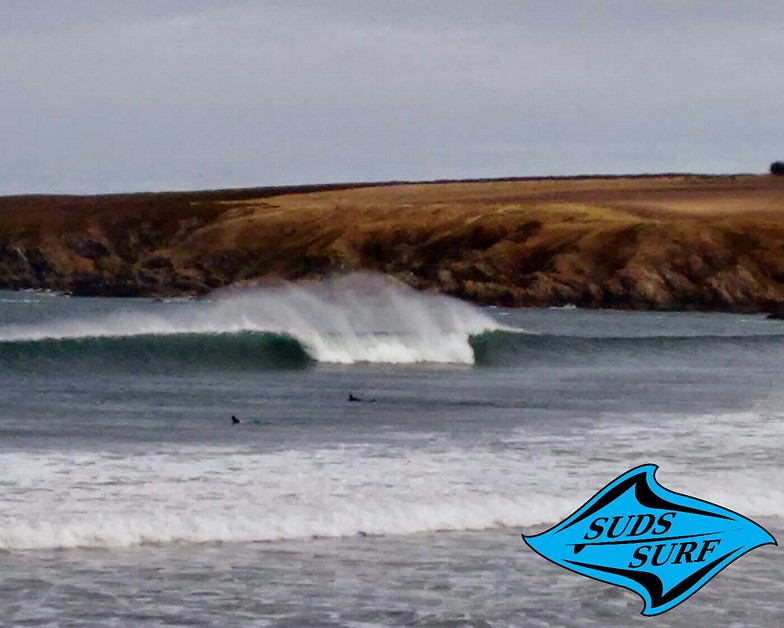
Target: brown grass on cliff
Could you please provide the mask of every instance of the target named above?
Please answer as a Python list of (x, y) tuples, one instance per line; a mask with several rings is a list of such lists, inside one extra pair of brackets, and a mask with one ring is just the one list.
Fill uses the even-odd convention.
[(784, 300), (784, 180), (771, 176), (671, 176), (518, 180), (295, 189), (291, 188), (87, 197), (0, 197), (0, 284), (9, 287), (46, 287), (88, 294), (152, 294), (199, 293), (234, 282), (273, 278), (299, 279), (320, 277), (331, 272), (365, 269), (392, 273), (417, 288), (439, 290), (478, 302), (511, 305), (578, 304), (595, 307), (680, 308), (759, 310)]

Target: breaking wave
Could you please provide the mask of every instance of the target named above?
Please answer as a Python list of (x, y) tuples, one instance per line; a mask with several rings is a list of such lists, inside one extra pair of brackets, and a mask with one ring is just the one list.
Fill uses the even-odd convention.
[(405, 364), (418, 362), (474, 364), (471, 337), (500, 328), (497, 322), (477, 308), (450, 297), (417, 292), (390, 278), (371, 274), (354, 274), (310, 285), (279, 284), (261, 288), (223, 292), (212, 299), (185, 305), (152, 304), (143, 312), (100, 315), (78, 319), (61, 319), (33, 325), (13, 325), (0, 329), (0, 358), (7, 362), (23, 363), (34, 361), (39, 364), (67, 358), (71, 363), (83, 361), (90, 365), (100, 363), (120, 367), (137, 364), (171, 366), (179, 364), (241, 368), (284, 368), (304, 366), (312, 361), (348, 364), (360, 362)]
[(178, 370), (257, 370), (305, 368), (317, 362), (343, 364), (366, 363), (408, 364), (417, 363), (456, 364), (501, 367), (556, 361), (561, 364), (587, 364), (610, 357), (665, 354), (683, 359), (695, 351), (727, 354), (727, 347), (739, 352), (754, 352), (773, 343), (784, 344), (784, 334), (736, 335), (587, 336), (531, 333), (500, 325), (487, 311), (446, 296), (418, 292), (386, 276), (371, 274), (353, 274), (318, 283), (297, 285), (285, 283), (252, 289), (225, 291), (205, 300), (165, 303), (143, 302), (126, 312), (56, 319), (33, 324), (17, 324), (0, 327), (0, 364), (21, 369), (58, 368), (112, 369), (121, 371), (170, 372)]

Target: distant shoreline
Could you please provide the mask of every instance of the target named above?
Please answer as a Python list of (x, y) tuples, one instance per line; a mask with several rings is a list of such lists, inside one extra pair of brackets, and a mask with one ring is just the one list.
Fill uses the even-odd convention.
[(418, 180), (350, 181), (327, 183), (289, 184), (227, 188), (186, 189), (168, 190), (146, 190), (111, 192), (77, 193), (37, 192), (0, 195), (0, 203), (6, 199), (59, 198), (77, 198), (90, 199), (115, 197), (166, 196), (192, 195), (202, 197), (258, 198), (259, 196), (280, 195), (372, 187), (384, 187), (402, 185), (430, 185), (472, 183), (538, 182), (555, 181), (567, 181), (663, 179), (683, 178), (698, 179), (734, 179), (740, 177), (764, 177), (768, 174), (746, 173), (712, 174), (708, 173), (668, 172), (662, 173), (548, 175), (515, 176), (474, 178), (445, 178)]
[(83, 296), (199, 296), (226, 285), (270, 280), (316, 280), (335, 273), (368, 270), (391, 274), (417, 289), (441, 292), (481, 304), (505, 306), (576, 306), (593, 308), (769, 312), (784, 304), (784, 178), (768, 175), (672, 174), (600, 175), (328, 184), (215, 190), (84, 195), (38, 194), (0, 197), (0, 289), (53, 289)]

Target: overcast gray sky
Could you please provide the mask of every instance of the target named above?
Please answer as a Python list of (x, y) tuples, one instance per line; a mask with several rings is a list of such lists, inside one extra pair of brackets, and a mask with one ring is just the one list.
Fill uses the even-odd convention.
[(775, 159), (784, 159), (784, 1), (615, 0), (314, 0), (224, 1), (188, 0), (0, 0), (0, 194), (39, 192), (98, 192), (228, 187), (317, 182), (678, 171), (705, 172), (762, 172)]

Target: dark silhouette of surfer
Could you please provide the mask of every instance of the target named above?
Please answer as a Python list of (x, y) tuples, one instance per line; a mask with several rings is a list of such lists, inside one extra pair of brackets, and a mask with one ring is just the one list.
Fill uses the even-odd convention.
[(375, 398), (369, 399), (363, 399), (355, 396), (351, 393), (350, 392), (348, 399), (349, 402), (362, 402), (373, 403), (376, 401)]
[[(236, 425), (243, 424), (243, 421), (236, 416), (232, 414), (231, 419), (232, 425)], [(262, 425), (262, 421), (258, 419), (252, 421), (253, 424), (258, 425)]]

